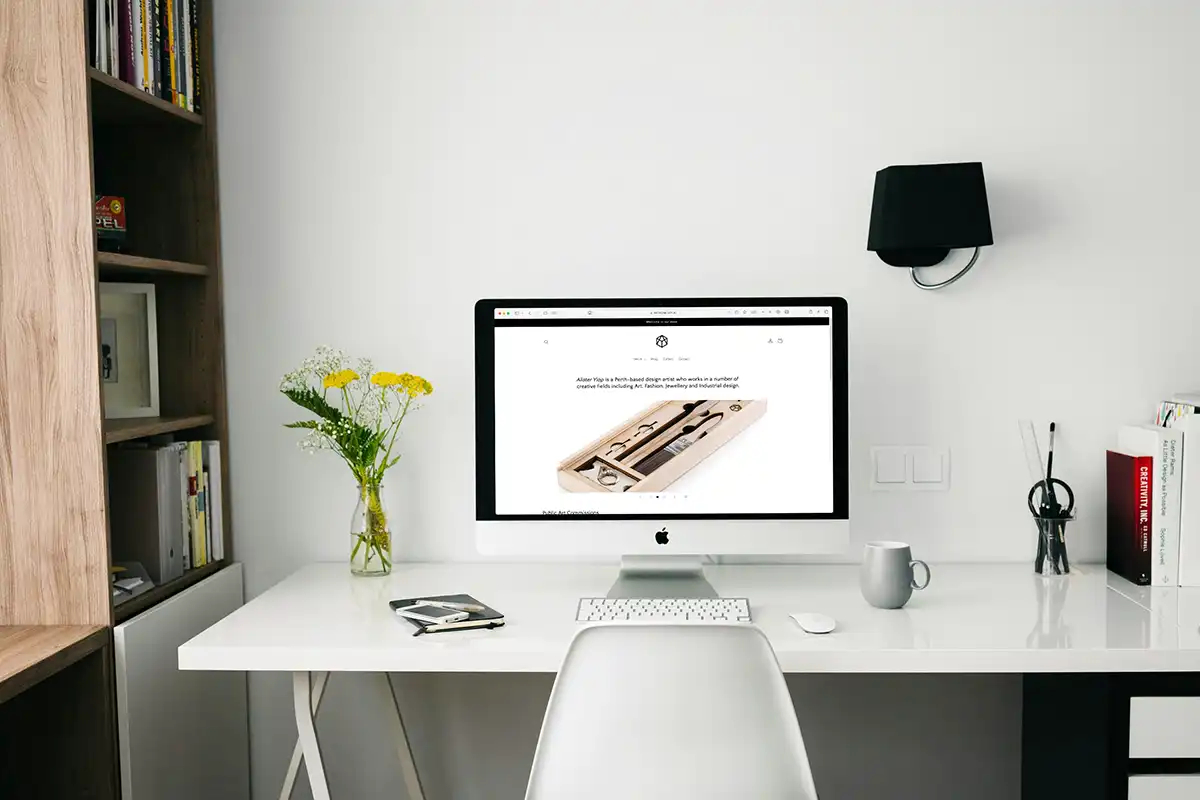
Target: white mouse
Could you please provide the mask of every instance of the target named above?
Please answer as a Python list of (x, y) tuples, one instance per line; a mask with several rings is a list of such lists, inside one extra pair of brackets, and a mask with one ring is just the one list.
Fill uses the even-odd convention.
[(826, 634), (835, 630), (836, 626), (836, 622), (833, 618), (823, 614), (817, 613), (799, 613), (790, 615), (796, 624), (806, 632), (812, 634)]

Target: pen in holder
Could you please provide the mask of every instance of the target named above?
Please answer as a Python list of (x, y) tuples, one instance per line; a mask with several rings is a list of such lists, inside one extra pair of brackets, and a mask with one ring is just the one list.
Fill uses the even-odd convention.
[(1041, 459), (1032, 423), (1024, 420), (1021, 427), (1027, 458), (1034, 481), (1027, 497), (1027, 506), (1034, 519), (1038, 534), (1038, 543), (1034, 566), (1034, 572), (1046, 576), (1069, 574), (1070, 570), (1065, 535), (1067, 523), (1074, 518), (1075, 497), (1072, 489), (1066, 482), (1053, 476), (1053, 461), (1056, 424), (1051, 421), (1048, 450), (1044, 473), (1041, 468)]

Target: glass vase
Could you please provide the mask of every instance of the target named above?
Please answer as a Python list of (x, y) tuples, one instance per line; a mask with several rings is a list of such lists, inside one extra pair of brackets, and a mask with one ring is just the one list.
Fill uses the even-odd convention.
[(350, 566), (352, 574), (360, 576), (385, 576), (391, 572), (392, 562), (391, 536), (388, 514), (382, 498), (382, 486), (378, 484), (358, 485), (358, 498), (351, 524), (351, 543)]

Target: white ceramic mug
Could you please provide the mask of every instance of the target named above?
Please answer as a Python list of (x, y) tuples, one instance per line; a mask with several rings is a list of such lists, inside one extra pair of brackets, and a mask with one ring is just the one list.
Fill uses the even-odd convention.
[[(931, 573), (927, 563), (912, 558), (910, 545), (901, 542), (885, 541), (867, 543), (860, 572), (860, 586), (863, 596), (870, 605), (883, 609), (900, 609), (908, 602), (914, 589), (923, 590), (929, 585)], [(925, 571), (924, 582), (918, 583), (914, 575), (914, 565), (920, 565)]]

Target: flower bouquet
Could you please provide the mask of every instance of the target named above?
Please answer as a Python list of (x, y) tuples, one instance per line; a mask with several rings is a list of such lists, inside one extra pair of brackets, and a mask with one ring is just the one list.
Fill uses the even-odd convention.
[(351, 525), (351, 571), (357, 575), (387, 575), (392, 566), (391, 531), (381, 492), (384, 475), (401, 457), (393, 452), (400, 427), (408, 413), (419, 407), (418, 399), (433, 392), (429, 380), (409, 373), (375, 372), (371, 360), (359, 359), (352, 362), (339, 350), (322, 347), (281, 380), (280, 391), (294, 403), (316, 417), (291, 423), (285, 427), (308, 431), (300, 446), (307, 451), (330, 450), (340, 456), (350, 469), (358, 485), (357, 504)]

